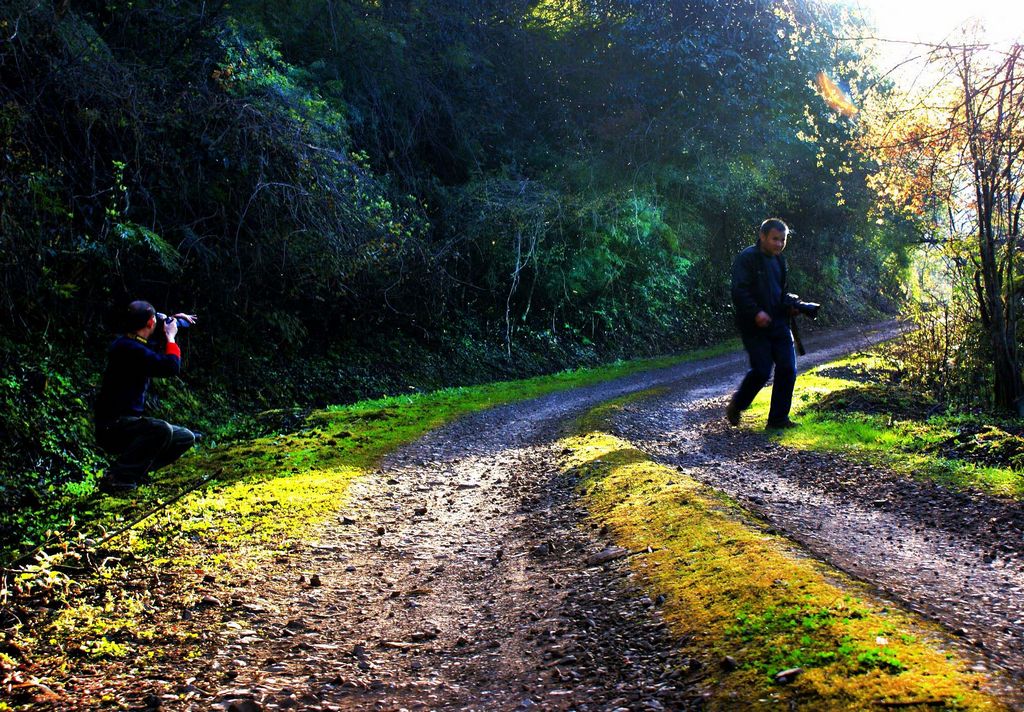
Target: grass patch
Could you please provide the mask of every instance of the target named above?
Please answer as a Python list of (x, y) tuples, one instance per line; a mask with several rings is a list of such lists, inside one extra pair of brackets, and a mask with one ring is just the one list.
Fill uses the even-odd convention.
[[(936, 405), (916, 396), (901, 384), (897, 375), (882, 349), (857, 355), (818, 367), (798, 377), (794, 395), (793, 414), (802, 427), (773, 434), (783, 446), (830, 452), (864, 458), (910, 476), (929, 478), (951, 488), (977, 490), (993, 495), (1024, 498), (1024, 437), (1019, 424), (971, 414), (933, 414)], [(765, 421), (770, 403), (770, 388), (761, 392), (745, 415), (746, 428)]]
[[(603, 406), (582, 419), (581, 433), (561, 443), (569, 453), (564, 466), (581, 474), (580, 490), (592, 517), (610, 528), (619, 544), (633, 551), (654, 551), (631, 561), (648, 581), (653, 593), (665, 595), (663, 612), (672, 629), (704, 664), (702, 685), (711, 695), (711, 709), (747, 709), (766, 703), (818, 710), (857, 710), (889, 705), (957, 709), (1005, 709), (981, 691), (984, 678), (967, 670), (964, 662), (928, 641), (939, 639), (932, 628), (904, 613), (865, 598), (859, 586), (825, 566), (794, 555), (785, 540), (755, 530), (739, 507), (685, 474), (655, 462), (623, 440), (594, 428), (619, 403)], [(774, 676), (796, 666), (805, 671), (788, 684), (776, 683)]]

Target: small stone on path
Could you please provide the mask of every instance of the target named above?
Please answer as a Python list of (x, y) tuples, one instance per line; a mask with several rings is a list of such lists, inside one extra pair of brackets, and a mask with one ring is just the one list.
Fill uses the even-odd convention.
[(590, 556), (586, 560), (587, 567), (596, 566), (621, 558), (629, 554), (628, 550), (624, 548), (616, 546), (610, 546), (599, 552)]
[(796, 679), (799, 675), (803, 673), (803, 669), (799, 667), (795, 667), (777, 673), (774, 677), (775, 681), (784, 684), (791, 682)]
[(544, 542), (533, 547), (530, 553), (536, 557), (546, 557), (552, 552), (552, 546), (550, 542)]

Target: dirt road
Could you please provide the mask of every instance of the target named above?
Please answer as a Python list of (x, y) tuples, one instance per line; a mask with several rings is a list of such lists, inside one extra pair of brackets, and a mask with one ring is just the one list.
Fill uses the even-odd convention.
[[(557, 476), (555, 444), (568, 420), (604, 400), (656, 386), (668, 387), (667, 394), (629, 409), (616, 427), (653, 454), (738, 497), (816, 553), (963, 633), (992, 664), (1024, 667), (1019, 610), (1024, 609), (1019, 513), (1007, 504), (989, 514), (992, 504), (881, 476), (870, 477), (870, 495), (856, 473), (843, 474), (828, 457), (781, 467), (779, 449), (758, 437), (719, 426), (722, 401), (745, 369), (742, 353), (679, 366), (501, 408), (462, 419), (388, 458), (378, 473), (356, 484), (350, 501), (314, 544), (290, 557), (288, 573), (280, 575), (247, 606), (249, 620), (214, 665), (234, 679), (215, 693), (218, 702), (255, 700), (261, 708), (348, 709), (684, 709), (701, 704), (695, 683), (702, 675), (697, 662), (681, 659), (653, 603), (634, 583), (627, 567), (585, 568), (586, 555), (606, 546), (601, 533), (585, 528), (570, 484)], [(893, 335), (895, 325), (877, 331), (828, 334), (800, 364), (805, 368)], [(953, 525), (954, 520), (972, 519), (973, 507), (998, 523)]]

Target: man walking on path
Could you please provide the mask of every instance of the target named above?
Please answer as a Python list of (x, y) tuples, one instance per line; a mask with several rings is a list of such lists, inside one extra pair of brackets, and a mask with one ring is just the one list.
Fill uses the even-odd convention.
[(738, 426), (741, 412), (749, 407), (756, 395), (771, 377), (774, 366), (774, 380), (767, 428), (789, 428), (798, 425), (789, 418), (796, 373), (796, 357), (790, 319), (796, 312), (787, 301), (787, 264), (781, 254), (786, 246), (789, 228), (781, 219), (771, 218), (764, 221), (759, 228), (757, 243), (739, 253), (733, 262), (731, 291), (737, 327), (750, 360), (750, 369), (726, 408), (726, 418), (731, 425)]
[[(151, 377), (173, 377), (179, 374), (181, 350), (175, 342), (179, 318), (190, 324), (195, 323), (195, 316), (183, 314), (159, 320), (153, 306), (147, 302), (135, 301), (129, 305), (126, 316), (127, 332), (112, 343), (108, 351), (108, 362), (95, 409), (97, 442), (104, 449), (117, 456), (117, 460), (108, 470), (100, 486), (105, 492), (130, 489), (147, 481), (149, 472), (174, 462), (196, 442), (195, 434), (188, 429), (143, 415), (146, 394)], [(148, 341), (159, 324), (167, 338), (163, 354), (152, 349)]]

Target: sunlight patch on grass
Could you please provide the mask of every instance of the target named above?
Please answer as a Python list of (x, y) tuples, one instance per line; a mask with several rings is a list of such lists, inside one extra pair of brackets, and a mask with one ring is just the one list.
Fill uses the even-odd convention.
[[(801, 423), (801, 427), (771, 434), (782, 445), (799, 449), (833, 452), (867, 459), (909, 476), (932, 479), (948, 487), (979, 490), (994, 495), (1024, 498), (1024, 474), (1002, 467), (980, 465), (966, 460), (946, 457), (938, 452), (939, 445), (957, 434), (959, 426), (972, 421), (965, 416), (934, 415), (923, 420), (917, 420), (876, 413), (845, 412), (823, 412), (814, 408), (821, 399), (841, 391), (855, 393), (872, 385), (872, 372), (885, 368), (884, 358), (876, 353), (860, 354), (818, 367), (798, 376), (793, 403), (793, 417)], [(757, 397), (749, 410), (744, 413), (742, 427), (755, 429), (763, 426), (769, 409), (771, 389), (766, 387)], [(842, 370), (861, 374), (857, 379), (823, 375)]]
[[(962, 709), (1005, 709), (1001, 704), (980, 691), (985, 678), (969, 671), (964, 661), (941, 649), (936, 630), (909, 615), (867, 598), (862, 588), (834, 570), (794, 554), (789, 542), (757, 530), (739, 507), (682, 472), (655, 463), (628, 442), (593, 428), (598, 413), (582, 419), (589, 426), (560, 444), (569, 452), (563, 467), (578, 473), (584, 503), (596, 521), (610, 527), (618, 544), (633, 551), (654, 551), (632, 558), (631, 565), (648, 581), (652, 596), (665, 595), (663, 613), (673, 631), (702, 662), (708, 677), (699, 684), (711, 694), (710, 709), (746, 709), (765, 704), (819, 710), (856, 710), (921, 701), (923, 705)], [(773, 675), (796, 666), (805, 671), (789, 684), (776, 683)], [(736, 669), (729, 671), (723, 665), (727, 655), (735, 661)], [(615, 405), (602, 407), (607, 414)]]

